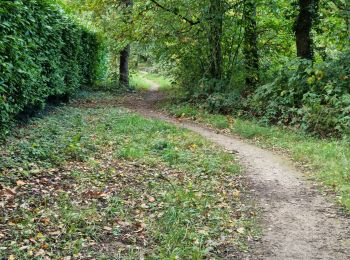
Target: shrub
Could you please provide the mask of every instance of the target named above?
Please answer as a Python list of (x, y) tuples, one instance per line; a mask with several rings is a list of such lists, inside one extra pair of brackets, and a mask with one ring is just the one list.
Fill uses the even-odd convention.
[(350, 134), (350, 51), (346, 51), (335, 59), (313, 65), (305, 61), (295, 61), (282, 69), (274, 82), (263, 86), (258, 89), (249, 101), (250, 111), (256, 116), (260, 117), (262, 121), (268, 123), (285, 124), (295, 126), (324, 137), (329, 136), (341, 136)]
[(98, 41), (95, 35), (72, 22), (59, 7), (46, 1), (38, 0), (1, 0), (0, 5), (0, 133), (4, 133), (5, 129), (16, 115), (20, 113), (43, 107), (48, 97), (71, 94), (84, 84), (90, 84), (94, 81), (97, 58)]
[(230, 92), (220, 93), (216, 93), (212, 94), (209, 96), (204, 104), (204, 108), (209, 111), (213, 113), (217, 113), (228, 114), (230, 113), (239, 111), (239, 108), (240, 110), (242, 105), (241, 102), (240, 93), (237, 91), (232, 91)]

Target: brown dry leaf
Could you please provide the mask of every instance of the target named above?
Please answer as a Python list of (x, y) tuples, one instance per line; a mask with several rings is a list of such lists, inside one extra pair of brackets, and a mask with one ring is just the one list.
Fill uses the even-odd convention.
[(15, 260), (15, 259), (14, 255), (10, 255), (8, 258), (8, 260)]
[(50, 223), (50, 219), (48, 218), (43, 218), (39, 221), (42, 223), (46, 224), (46, 225)]
[(41, 245), (41, 248), (44, 249), (48, 249), (49, 247), (49, 245), (48, 244), (45, 244)]
[(103, 229), (107, 231), (112, 231), (112, 228), (107, 226), (104, 226)]
[(48, 233), (51, 235), (55, 235), (53, 236), (57, 235), (60, 235), (61, 233), (61, 231), (53, 231)]
[(241, 227), (237, 229), (237, 231), (239, 234), (243, 234), (245, 232), (245, 228), (243, 227)]
[(233, 196), (237, 198), (240, 197), (240, 191), (239, 190), (235, 190), (233, 193)]
[(40, 249), (35, 255), (35, 257), (41, 256), (45, 255), (45, 251), (42, 249)]
[(90, 190), (92, 191), (88, 191), (84, 194), (87, 196), (91, 198), (103, 198), (108, 196), (109, 195), (103, 192), (95, 191)]
[(16, 182), (17, 186), (21, 186), (26, 185), (26, 182), (25, 182), (21, 180), (17, 180)]
[(151, 196), (151, 197), (148, 198), (148, 201), (152, 203), (153, 201), (154, 203), (156, 199), (155, 198)]
[(120, 226), (125, 227), (131, 226), (131, 223), (123, 221), (117, 221), (117, 222)]
[(6, 186), (3, 190), (3, 195), (8, 196), (15, 196), (16, 194), (16, 193), (15, 189), (6, 188)]

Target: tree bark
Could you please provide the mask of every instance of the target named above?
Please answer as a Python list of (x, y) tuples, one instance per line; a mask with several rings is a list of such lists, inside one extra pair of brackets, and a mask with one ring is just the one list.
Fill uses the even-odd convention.
[(129, 43), (120, 53), (120, 73), (119, 82), (120, 86), (128, 88), (130, 86), (129, 81), (129, 56), (130, 58), (131, 48)]
[[(119, 82), (120, 86), (128, 88), (130, 87), (129, 80), (129, 62), (131, 51), (131, 47), (128, 43), (120, 53), (120, 57), (119, 78)], [(131, 0), (124, 0), (126, 11), (124, 14), (127, 18), (129, 16), (131, 11), (129, 10), (133, 5), (133, 1)], [(125, 19), (128, 20), (130, 19)]]
[(255, 0), (245, 0), (243, 15), (245, 32), (244, 37), (244, 46), (243, 50), (245, 58), (246, 80), (246, 89), (245, 94), (246, 96), (250, 94), (254, 91), (258, 84), (259, 80), (259, 64), (258, 41), (258, 37), (256, 17), (256, 5)]
[(222, 79), (223, 72), (222, 67), (222, 42), (223, 26), (224, 6), (222, 0), (211, 0), (210, 4), (209, 13), (212, 18), (214, 19), (210, 19), (209, 30), (209, 37), (208, 37), (210, 49), (210, 65), (209, 70), (210, 78), (219, 80)]
[(295, 28), (296, 43), (297, 51), (297, 56), (304, 59), (313, 60), (314, 56), (313, 45), (313, 41), (311, 33), (313, 22), (317, 12), (318, 0), (299, 0), (299, 14), (296, 21)]

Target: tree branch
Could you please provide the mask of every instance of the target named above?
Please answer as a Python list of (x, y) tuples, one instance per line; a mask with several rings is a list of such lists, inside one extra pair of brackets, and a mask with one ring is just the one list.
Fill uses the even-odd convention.
[(171, 13), (176, 16), (180, 18), (188, 23), (192, 26), (200, 23), (199, 19), (198, 21), (194, 21), (180, 14), (175, 10), (170, 9), (162, 5), (158, 2), (155, 0), (151, 0), (151, 1), (153, 4), (167, 12)]

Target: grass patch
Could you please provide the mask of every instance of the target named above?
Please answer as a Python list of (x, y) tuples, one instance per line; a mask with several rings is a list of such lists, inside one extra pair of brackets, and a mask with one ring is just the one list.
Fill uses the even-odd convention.
[(152, 84), (152, 83), (145, 79), (145, 77), (140, 73), (135, 73), (131, 75), (130, 82), (131, 86), (135, 87), (135, 89), (140, 90), (149, 90), (151, 88)]
[(243, 187), (240, 176), (240, 169), (236, 164), (233, 156), (224, 152), (216, 146), (193, 133), (156, 120), (149, 120), (116, 107), (111, 94), (85, 94), (82, 99), (75, 101), (69, 106), (58, 108), (45, 117), (35, 119), (26, 127), (18, 129), (0, 149), (0, 258), (60, 258), (69, 256), (77, 258), (122, 259), (177, 259), (228, 258), (236, 257), (241, 250), (246, 250), (246, 240), (257, 235), (254, 223), (254, 210), (241, 202)]
[(294, 131), (271, 126), (267, 127), (262, 126), (257, 123), (245, 120), (235, 119), (230, 116), (225, 116), (217, 114), (211, 114), (207, 112), (189, 105), (177, 105), (168, 104), (163, 107), (173, 116), (180, 117), (189, 118), (213, 127), (220, 129), (226, 129), (231, 132), (252, 140), (259, 145), (267, 148), (287, 151), (296, 162), (301, 163), (309, 168), (313, 173), (310, 177), (316, 179), (326, 186), (337, 192), (338, 201), (350, 212), (350, 147), (349, 140), (338, 140), (328, 139), (322, 140)]
[(138, 73), (134, 73), (131, 77), (131, 85), (135, 87), (136, 89), (141, 90), (147, 90), (151, 89), (152, 83), (154, 84), (154, 83), (158, 85), (160, 90), (167, 90), (171, 89), (172, 85), (171, 81), (170, 79), (158, 74), (149, 73), (145, 72), (136, 72)]

